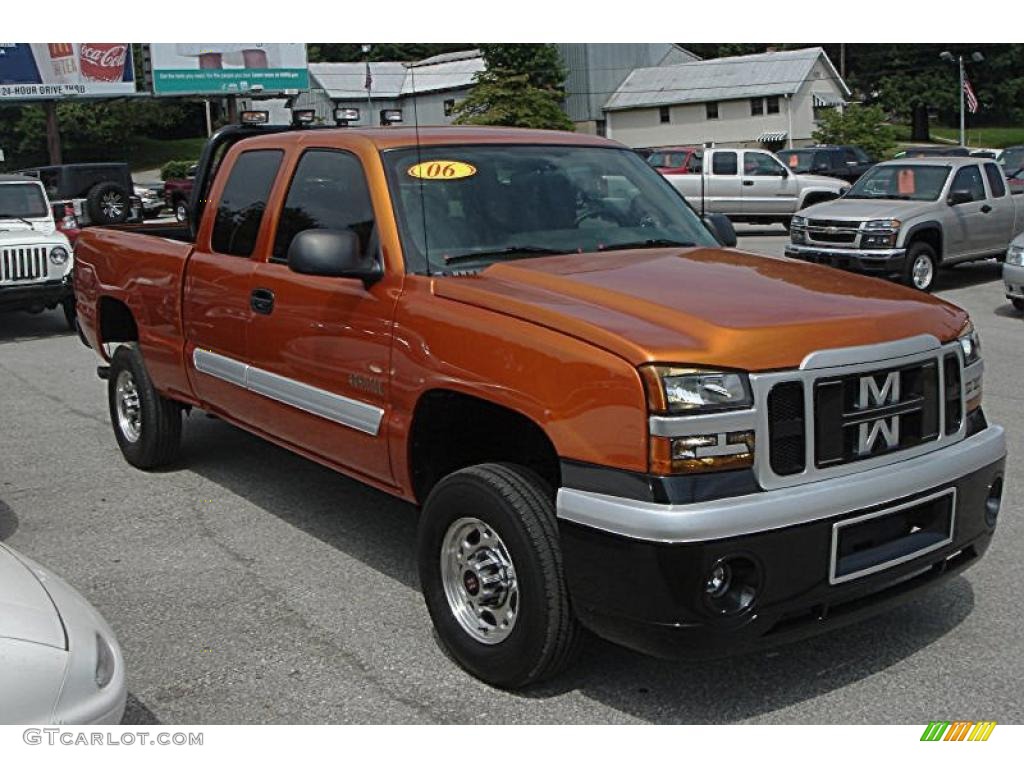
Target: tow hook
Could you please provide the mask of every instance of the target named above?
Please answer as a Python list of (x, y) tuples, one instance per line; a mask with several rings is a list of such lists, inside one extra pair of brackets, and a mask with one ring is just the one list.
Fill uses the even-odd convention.
[(101, 365), (97, 367), (96, 372), (98, 377), (103, 380), (109, 380), (110, 374), (110, 366), (106, 365)]

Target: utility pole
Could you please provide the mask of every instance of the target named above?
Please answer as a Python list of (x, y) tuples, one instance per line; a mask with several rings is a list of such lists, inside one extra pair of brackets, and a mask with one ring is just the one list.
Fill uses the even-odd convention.
[(62, 165), (62, 151), (57, 112), (57, 105), (55, 100), (49, 100), (44, 103), (44, 109), (46, 122), (47, 145), (49, 157), (49, 161), (51, 165)]
[(237, 96), (234, 94), (227, 96), (227, 119), (229, 124), (235, 124), (239, 123), (238, 112)]

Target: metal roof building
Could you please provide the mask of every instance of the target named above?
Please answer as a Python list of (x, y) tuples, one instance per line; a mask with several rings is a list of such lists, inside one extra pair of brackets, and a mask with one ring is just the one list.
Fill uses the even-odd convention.
[(661, 146), (673, 144), (727, 143), (737, 145), (793, 145), (810, 143), (819, 110), (842, 107), (851, 93), (822, 48), (816, 47), (634, 69), (604, 104), (609, 136), (634, 146)]

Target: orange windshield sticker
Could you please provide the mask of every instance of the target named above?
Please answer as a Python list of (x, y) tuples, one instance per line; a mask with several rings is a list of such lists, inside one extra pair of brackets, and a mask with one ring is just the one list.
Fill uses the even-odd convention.
[(796, 168), (799, 163), (799, 157), (794, 154), (789, 157), (788, 163), (791, 168)]
[(898, 187), (897, 194), (902, 195), (913, 195), (915, 192), (915, 176), (913, 170), (909, 169), (903, 169), (898, 172), (897, 181)]
[(409, 176), (419, 179), (435, 181), (447, 181), (461, 179), (473, 176), (477, 173), (477, 168), (471, 164), (459, 161), (445, 160), (433, 160), (416, 164), (409, 168), (407, 172)]

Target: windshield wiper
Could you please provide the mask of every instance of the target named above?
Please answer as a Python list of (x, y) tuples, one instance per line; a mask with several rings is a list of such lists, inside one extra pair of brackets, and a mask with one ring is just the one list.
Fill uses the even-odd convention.
[(620, 243), (615, 243), (597, 248), (600, 251), (625, 250), (632, 249), (673, 247), (688, 248), (695, 247), (697, 243), (669, 239), (653, 238), (650, 239)]
[(20, 216), (7, 216), (0, 214), (0, 220), (17, 220), (29, 226), (29, 227), (33, 227), (32, 222)]
[(501, 249), (486, 251), (478, 251), (444, 256), (445, 265), (490, 258), (517, 259), (549, 255), (563, 255), (569, 252), (563, 250), (540, 246), (524, 245), (526, 246), (511, 246)]

